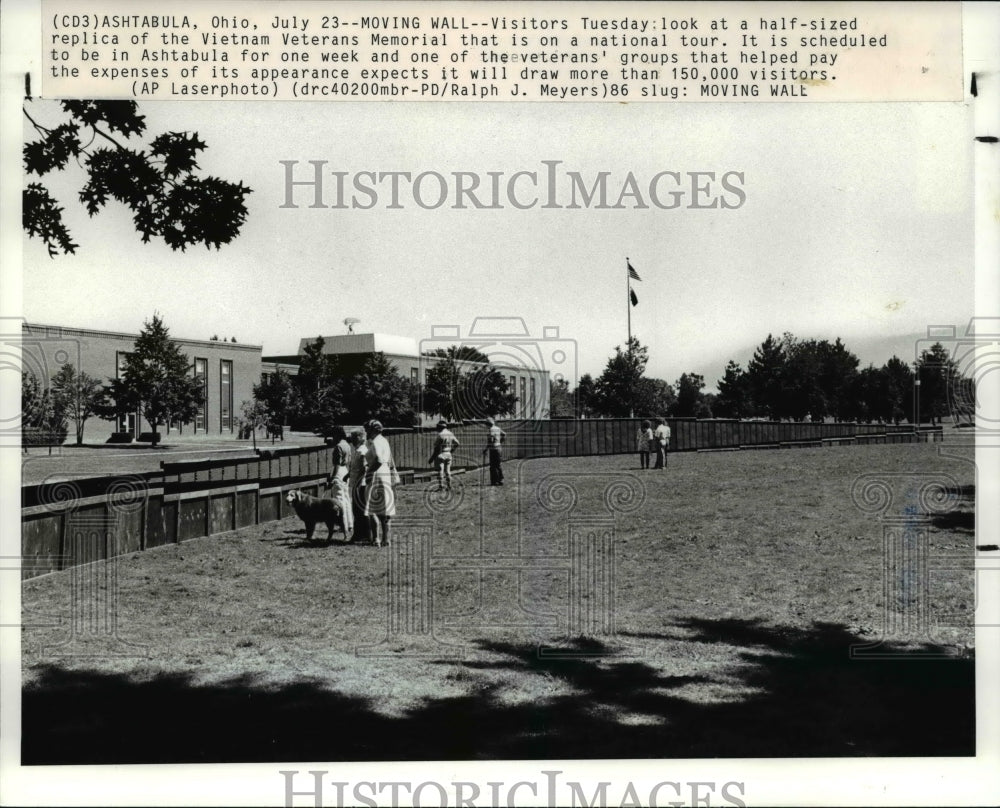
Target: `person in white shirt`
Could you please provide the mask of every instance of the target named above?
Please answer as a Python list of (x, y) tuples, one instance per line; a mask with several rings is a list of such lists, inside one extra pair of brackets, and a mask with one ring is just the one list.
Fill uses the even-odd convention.
[(367, 462), (366, 461), (367, 450), (364, 431), (357, 429), (350, 434), (350, 442), (353, 448), (348, 477), (348, 487), (352, 513), (353, 531), (350, 541), (365, 541), (370, 539), (369, 519), (365, 516), (366, 494), (366, 487), (365, 482)]
[(667, 454), (671, 435), (671, 431), (664, 418), (657, 419), (658, 425), (654, 432), (654, 438), (656, 442), (656, 456), (655, 469), (662, 469), (666, 467), (667, 461)]
[(334, 426), (332, 433), (332, 440), (334, 444), (332, 464), (334, 468), (328, 478), (328, 482), (332, 490), (332, 497), (341, 508), (343, 516), (345, 532), (350, 533), (353, 529), (353, 512), (351, 507), (348, 482), (349, 471), (352, 455), (352, 448), (348, 441), (345, 430), (340, 426)]
[(643, 420), (637, 434), (637, 449), (639, 456), (641, 469), (649, 469), (650, 463), (650, 454), (654, 440), (653, 432), (650, 420)]
[(365, 426), (368, 438), (366, 459), (367, 463), (365, 515), (369, 518), (370, 529), (376, 546), (388, 546), (391, 539), (390, 520), (396, 514), (394, 491), (394, 484), (398, 477), (395, 467), (389, 442), (382, 434), (383, 426), (378, 420), (372, 420)]
[(490, 484), (494, 486), (503, 486), (502, 448), (505, 438), (505, 433), (495, 422), (494, 418), (488, 418), (487, 422), (489, 429), (487, 435), (487, 444), (483, 451), (489, 454)]
[(461, 444), (456, 436), (447, 428), (447, 423), (442, 420), (437, 425), (438, 435), (435, 442), (429, 463), (438, 469), (438, 492), (444, 489), (451, 490), (452, 476), (451, 472), (453, 456), (453, 450)]

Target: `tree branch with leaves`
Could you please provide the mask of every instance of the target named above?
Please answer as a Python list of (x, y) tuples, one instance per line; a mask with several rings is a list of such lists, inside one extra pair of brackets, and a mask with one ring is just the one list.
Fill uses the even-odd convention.
[[(31, 114), (28, 97), (23, 108), (24, 115), (39, 139), (26, 143), (23, 150), (25, 172), (41, 178), (56, 170), (66, 169), (72, 159), (86, 172), (87, 180), (77, 196), (91, 217), (113, 199), (131, 210), (134, 227), (145, 244), (157, 236), (175, 251), (197, 244), (218, 248), (236, 238), (247, 217), (245, 197), (253, 191), (241, 182), (234, 183), (212, 176), (198, 176), (198, 156), (207, 146), (194, 132), (166, 132), (155, 137), (146, 145), (132, 146), (132, 138), (140, 136), (146, 131), (145, 116), (139, 114), (135, 101), (72, 100), (59, 102), (65, 120), (57, 126), (45, 126)], [(77, 247), (63, 219), (63, 209), (42, 182), (30, 182), (23, 191), (22, 224), (28, 235), (43, 240), (51, 257), (76, 251)]]

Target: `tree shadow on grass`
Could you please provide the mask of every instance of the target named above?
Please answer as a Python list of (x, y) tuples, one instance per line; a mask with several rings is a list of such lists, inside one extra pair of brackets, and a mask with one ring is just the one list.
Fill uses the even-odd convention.
[[(343, 694), (314, 679), (267, 688), (248, 676), (203, 686), (187, 675), (165, 674), (142, 680), (121, 674), (67, 670), (51, 664), (37, 669), (38, 679), (23, 692), (22, 756), (25, 764), (161, 763), (372, 760), (873, 756), (974, 755), (974, 672), (972, 659), (850, 659), (849, 648), (864, 641), (841, 626), (818, 624), (809, 630), (765, 626), (754, 621), (689, 619), (682, 624), (693, 643), (723, 643), (741, 648), (726, 701), (692, 698), (690, 690), (712, 682), (707, 675), (669, 676), (644, 661), (613, 657), (546, 658), (534, 645), (481, 640), (476, 643), (485, 657), (466, 663), (461, 678), (467, 691), (459, 696), (431, 698), (400, 716), (385, 715), (371, 699)], [(560, 684), (559, 695), (533, 702), (513, 701), (486, 671), (549, 677)], [(677, 642), (677, 636), (633, 634), (630, 641)], [(586, 655), (611, 650), (592, 642), (577, 648)]]
[(942, 513), (935, 513), (931, 515), (931, 522), (938, 530), (959, 532), (971, 535), (975, 535), (975, 484), (960, 485), (957, 492), (959, 499), (955, 509)]

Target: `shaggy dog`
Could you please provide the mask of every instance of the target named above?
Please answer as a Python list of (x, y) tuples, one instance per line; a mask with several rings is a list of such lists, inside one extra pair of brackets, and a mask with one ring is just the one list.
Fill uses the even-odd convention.
[(344, 539), (348, 538), (341, 508), (333, 499), (317, 498), (304, 493), (299, 490), (290, 490), (285, 498), (305, 524), (306, 528), (306, 540), (311, 541), (317, 523), (321, 522), (325, 523), (328, 529), (327, 541), (332, 541), (335, 526), (339, 525), (344, 534)]

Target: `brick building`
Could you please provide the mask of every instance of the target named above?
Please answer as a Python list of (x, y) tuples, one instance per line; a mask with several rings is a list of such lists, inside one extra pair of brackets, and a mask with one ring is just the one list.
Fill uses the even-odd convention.
[[(206, 402), (193, 422), (185, 425), (169, 425), (161, 434), (234, 436), (238, 430), (241, 403), (253, 397), (252, 388), (261, 378), (261, 346), (212, 340), (195, 340), (172, 337), (190, 361), (192, 374), (202, 379)], [(22, 325), (22, 363), (25, 370), (33, 373), (46, 388), (51, 378), (65, 363), (71, 363), (80, 371), (106, 382), (118, 375), (125, 357), (134, 347), (137, 334), (28, 323)], [(135, 437), (152, 430), (138, 412), (119, 419), (118, 423), (93, 417), (86, 421), (84, 439), (88, 443), (105, 442), (113, 432), (128, 432)]]

